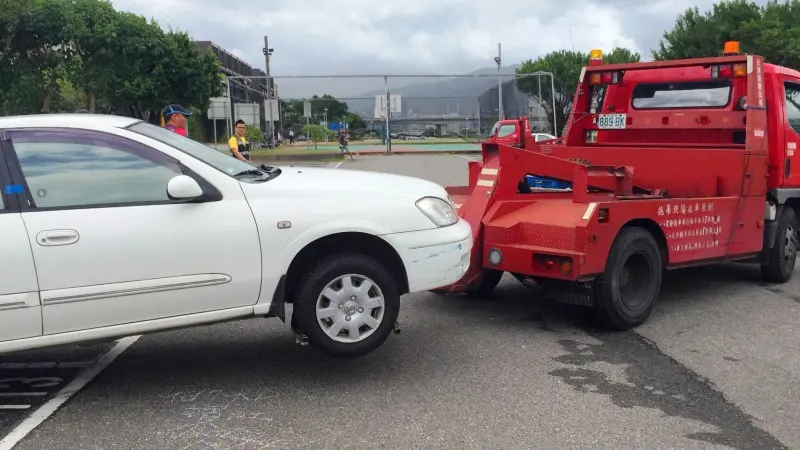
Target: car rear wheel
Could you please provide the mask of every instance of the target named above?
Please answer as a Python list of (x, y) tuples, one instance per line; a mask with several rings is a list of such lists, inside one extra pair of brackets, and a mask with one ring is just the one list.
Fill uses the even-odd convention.
[(629, 227), (621, 230), (611, 249), (604, 273), (596, 280), (595, 307), (597, 317), (603, 325), (620, 330), (625, 330), (638, 326), (645, 322), (654, 309), (660, 290), (663, 272), (663, 262), (659, 247), (651, 233), (644, 229), (636, 227)]
[(396, 283), (390, 272), (379, 262), (367, 256), (358, 254), (343, 254), (330, 256), (312, 268), (301, 281), (294, 306), (295, 323), (308, 338), (308, 342), (316, 349), (330, 356), (341, 358), (352, 358), (362, 356), (373, 351), (385, 342), (392, 330), (399, 314), (400, 297)]

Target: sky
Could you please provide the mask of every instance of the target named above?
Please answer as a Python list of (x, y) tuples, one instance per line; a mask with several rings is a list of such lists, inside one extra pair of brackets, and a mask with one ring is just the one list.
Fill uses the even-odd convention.
[(270, 67), (273, 76), (321, 74), (456, 74), (494, 66), (498, 43), (502, 43), (502, 65), (517, 64), (555, 50), (572, 48), (587, 52), (595, 47), (609, 51), (617, 45), (640, 52), (647, 59), (665, 31), (673, 26), (676, 15), (695, 4), (702, 10), (711, 9), (714, 0), (526, 0), (518, 1), (464, 0), (243, 0), (111, 0), (117, 9), (130, 11), (156, 20), (164, 27), (186, 31), (197, 40), (211, 40), (255, 67), (264, 68), (263, 37), (268, 34), (270, 47), (275, 48)]

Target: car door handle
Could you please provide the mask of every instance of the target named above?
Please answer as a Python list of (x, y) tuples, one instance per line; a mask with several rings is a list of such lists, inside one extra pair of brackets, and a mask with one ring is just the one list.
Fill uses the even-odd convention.
[(59, 230), (51, 230), (43, 231), (37, 234), (37, 244), (44, 246), (52, 246), (69, 245), (78, 242), (80, 236), (76, 230), (66, 229)]

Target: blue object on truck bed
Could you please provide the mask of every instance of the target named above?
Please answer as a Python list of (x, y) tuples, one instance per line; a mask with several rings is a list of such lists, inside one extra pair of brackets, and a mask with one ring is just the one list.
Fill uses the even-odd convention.
[(531, 188), (555, 189), (564, 190), (572, 188), (572, 184), (568, 182), (565, 182), (537, 176), (528, 175), (526, 176), (528, 184)]

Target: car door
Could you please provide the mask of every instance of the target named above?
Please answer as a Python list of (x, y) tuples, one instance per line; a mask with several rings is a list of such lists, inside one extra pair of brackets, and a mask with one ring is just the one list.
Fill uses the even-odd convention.
[(18, 340), (42, 335), (42, 327), (41, 308), (35, 269), (33, 258), (25, 227), (20, 213), (17, 192), (21, 191), (21, 187), (12, 183), (4, 157), (7, 144), (4, 133), (0, 130), (0, 205), (0, 346)]
[[(47, 335), (167, 318), (252, 305), (257, 302), (261, 278), (261, 257), (255, 221), (237, 182), (221, 173), (216, 183), (191, 171), (176, 158), (139, 142), (108, 132), (73, 129), (28, 129), (9, 132), (13, 151), (9, 153), (9, 170), (24, 187), (26, 197), (20, 206), (35, 261), (42, 301), (43, 333)], [(209, 195), (203, 202), (172, 201), (167, 194), (167, 183), (182, 173), (196, 179)]]

